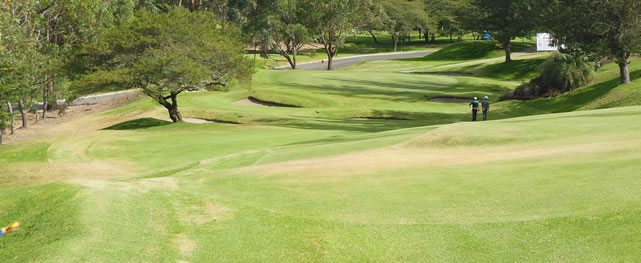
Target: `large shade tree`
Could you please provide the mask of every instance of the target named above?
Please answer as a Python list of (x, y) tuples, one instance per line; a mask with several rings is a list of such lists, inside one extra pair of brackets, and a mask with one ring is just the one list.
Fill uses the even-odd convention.
[(641, 52), (641, 1), (637, 0), (561, 0), (552, 13), (551, 29), (562, 44), (566, 46), (568, 51), (587, 54), (597, 60), (608, 58), (614, 59), (618, 64), (620, 71), (620, 83), (631, 83), (629, 67), (630, 57)]
[(244, 57), (244, 46), (241, 40), (238, 28), (215, 18), (211, 12), (191, 12), (183, 8), (173, 8), (164, 14), (147, 11), (139, 11), (134, 20), (112, 28), (101, 35), (100, 41), (87, 48), (87, 55), (94, 58), (95, 70), (82, 79), (78, 85), (90, 85), (97, 86), (116, 85), (126, 88), (140, 88), (147, 95), (167, 109), (170, 119), (175, 122), (182, 122), (182, 116), (178, 108), (178, 95), (185, 91), (206, 90), (213, 88), (217, 85), (225, 85), (232, 80), (248, 80), (251, 75), (251, 65)]
[(505, 51), (505, 62), (511, 62), (511, 39), (518, 37), (523, 37), (533, 33), (544, 14), (540, 10), (547, 0), (472, 0), (472, 4), (478, 11), (473, 13), (479, 16), (475, 23), (485, 30), (489, 31), (493, 34), (495, 39), (499, 40), (502, 44)]

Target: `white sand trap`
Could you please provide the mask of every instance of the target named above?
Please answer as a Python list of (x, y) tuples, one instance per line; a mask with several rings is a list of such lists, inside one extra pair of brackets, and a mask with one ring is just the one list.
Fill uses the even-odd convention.
[(215, 123), (217, 123), (216, 122), (208, 120), (196, 118), (183, 118), (183, 121), (187, 123), (198, 124)]
[(234, 103), (234, 104), (246, 106), (258, 106), (260, 105), (253, 102), (248, 98), (244, 98), (246, 99), (239, 100), (235, 102)]

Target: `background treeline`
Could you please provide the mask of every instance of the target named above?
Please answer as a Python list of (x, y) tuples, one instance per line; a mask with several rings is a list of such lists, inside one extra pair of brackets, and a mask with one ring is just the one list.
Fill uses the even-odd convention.
[[(180, 120), (176, 97), (184, 90), (214, 88), (235, 81), (247, 81), (251, 76), (251, 66), (242, 55), (247, 50), (257, 50), (265, 56), (276, 53), (286, 59), (294, 70), (297, 65), (297, 54), (309, 44), (319, 45), (326, 55), (327, 69), (332, 69), (333, 59), (344, 44), (345, 37), (355, 31), (369, 35), (375, 45), (380, 40), (378, 34), (382, 32), (391, 37), (393, 51), (414, 32), (426, 43), (434, 42), (439, 35), (455, 42), (470, 34), (478, 40), (487, 31), (505, 49), (505, 62), (511, 62), (511, 41), (518, 37), (531, 37), (537, 32), (551, 32), (564, 47), (561, 51), (568, 56), (555, 56), (556, 69), (578, 69), (586, 74), (591, 72), (581, 65), (572, 67), (572, 63), (583, 63), (596, 67), (611, 60), (619, 64), (622, 84), (631, 82), (628, 67), (631, 57), (641, 51), (641, 0), (37, 0), (0, 0), (0, 130), (14, 129), (14, 115), (25, 129), (28, 125), (28, 115), (31, 111), (35, 122), (45, 120), (47, 111), (61, 110), (61, 100), (72, 101), (79, 86), (101, 86), (117, 85), (129, 88), (139, 88), (167, 109), (174, 120)], [(533, 86), (557, 85), (569, 81), (540, 78)], [(573, 71), (564, 75), (575, 78), (566, 86), (570, 89), (590, 79), (575, 76)], [(190, 23), (200, 23), (190, 27)]]

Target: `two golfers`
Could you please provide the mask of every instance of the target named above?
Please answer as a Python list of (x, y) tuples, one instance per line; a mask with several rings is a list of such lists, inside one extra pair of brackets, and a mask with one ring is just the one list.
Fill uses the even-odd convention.
[(471, 107), (472, 111), (472, 121), (477, 121), (477, 117), (479, 109), (480, 108), (482, 109), (483, 119), (484, 121), (487, 120), (489, 108), (490, 108), (490, 103), (489, 99), (486, 95), (481, 103), (476, 96), (469, 105)]

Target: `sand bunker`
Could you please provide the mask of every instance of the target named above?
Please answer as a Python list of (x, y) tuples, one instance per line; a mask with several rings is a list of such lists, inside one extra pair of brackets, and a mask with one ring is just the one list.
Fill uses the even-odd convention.
[(213, 123), (232, 124), (242, 124), (237, 122), (218, 120), (214, 119), (210, 119), (192, 118), (183, 118), (183, 122), (195, 124), (204, 124)]

